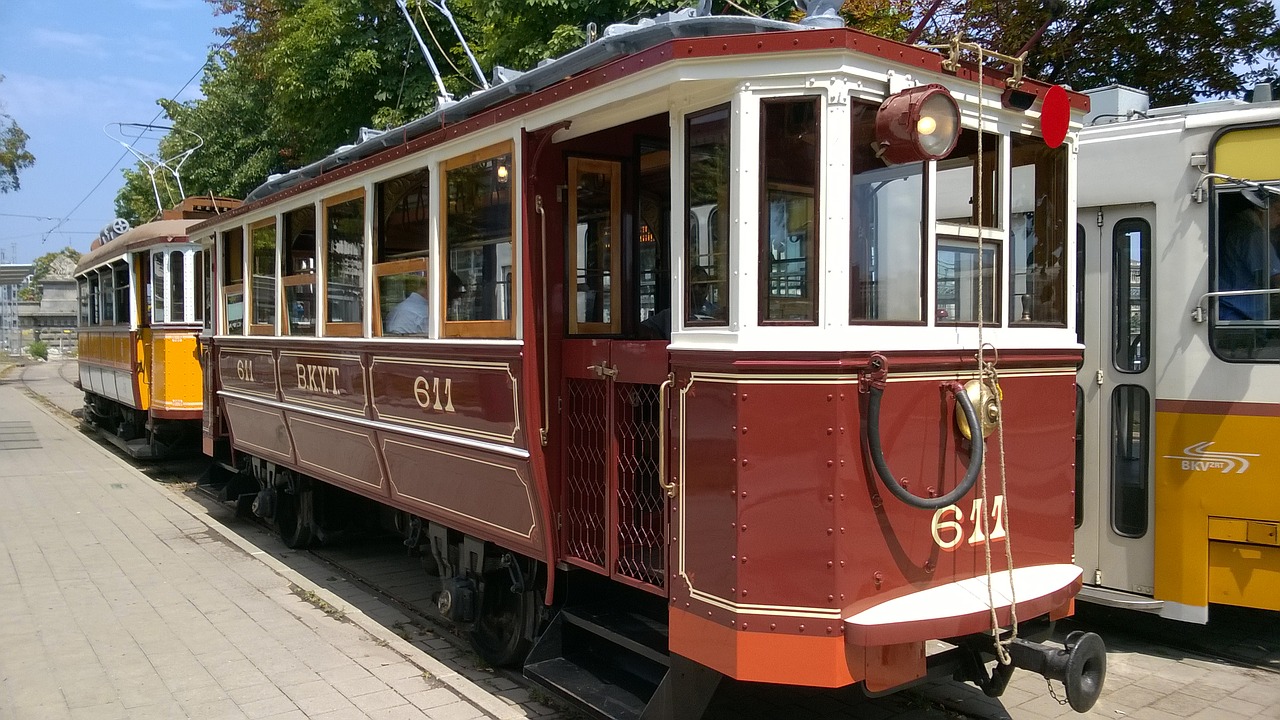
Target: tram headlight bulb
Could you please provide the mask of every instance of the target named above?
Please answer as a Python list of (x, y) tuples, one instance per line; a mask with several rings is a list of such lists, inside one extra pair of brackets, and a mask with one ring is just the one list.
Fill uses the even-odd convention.
[(888, 164), (898, 164), (945, 158), (953, 150), (958, 139), (960, 126), (958, 105), (945, 87), (936, 84), (914, 87), (887, 98), (878, 109), (876, 117), (876, 136), (879, 156)]

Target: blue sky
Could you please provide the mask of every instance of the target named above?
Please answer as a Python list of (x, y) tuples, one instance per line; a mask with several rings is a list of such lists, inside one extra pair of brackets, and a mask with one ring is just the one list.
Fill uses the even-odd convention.
[[(125, 149), (103, 133), (104, 124), (122, 122), (150, 123), (160, 109), (155, 100), (165, 96), (188, 100), (199, 97), (199, 71), (210, 47), (220, 41), (213, 28), (230, 24), (228, 16), (214, 16), (212, 6), (204, 0), (0, 0), (0, 26), (5, 34), (0, 46), (0, 105), (31, 137), (26, 148), (36, 156), (36, 164), (20, 173), (21, 190), (0, 195), (0, 253), (7, 262), (26, 262), (41, 254), (70, 245), (83, 252), (97, 232), (114, 218), (114, 197), (124, 182), (120, 171), (136, 162), (128, 156), (113, 169)], [(196, 79), (178, 94), (193, 74)]]

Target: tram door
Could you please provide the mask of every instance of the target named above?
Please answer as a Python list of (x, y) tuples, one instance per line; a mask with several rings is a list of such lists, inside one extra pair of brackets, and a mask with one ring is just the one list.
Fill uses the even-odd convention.
[(1153, 335), (1153, 281), (1154, 205), (1127, 205), (1078, 209), (1083, 243), (1084, 286), (1081, 301), (1085, 355), (1078, 377), (1082, 447), (1078, 451), (1076, 564), (1083, 568), (1086, 586), (1151, 596), (1154, 591), (1154, 511), (1152, 451), (1154, 412), (1154, 368), (1151, 358)]
[(668, 339), (661, 337), (659, 312), (670, 304), (666, 235), (669, 227), (669, 170), (666, 149), (639, 152), (634, 162), (568, 157), (565, 246), (567, 327), (562, 349), (562, 426), (566, 444), (563, 462), (565, 477), (561, 538), (567, 561), (658, 594), (665, 594), (666, 496), (660, 486), (661, 393), (668, 375)]

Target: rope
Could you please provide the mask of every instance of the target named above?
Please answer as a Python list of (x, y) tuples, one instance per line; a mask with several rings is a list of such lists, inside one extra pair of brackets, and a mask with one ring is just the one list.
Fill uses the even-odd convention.
[[(978, 61), (977, 82), (977, 147), (976, 208), (977, 212), (978, 336), (977, 368), (982, 387), (992, 394), (997, 408), (996, 424), (999, 437), (1001, 495), (1004, 499), (1005, 549), (1007, 568), (1009, 572), (1012, 629), (1009, 638), (1001, 639), (992, 583), (991, 533), (990, 518), (993, 509), (987, 489), (987, 466), (984, 458), (980, 471), (982, 506), (983, 545), (989, 604), (996, 655), (1001, 665), (1012, 663), (1007, 647), (1017, 636), (1016, 593), (1013, 581), (1013, 565), (1009, 524), (1009, 504), (1006, 473), (1002, 402), (995, 361), (988, 363), (985, 356), (987, 345), (984, 338), (986, 298), (984, 284), (984, 234), (985, 210), (984, 139), (983, 74), (985, 61), (983, 48), (977, 44)], [(984, 442), (981, 425), (971, 429), (971, 436), (975, 442)], [(955, 43), (959, 44), (961, 37), (957, 34)]]

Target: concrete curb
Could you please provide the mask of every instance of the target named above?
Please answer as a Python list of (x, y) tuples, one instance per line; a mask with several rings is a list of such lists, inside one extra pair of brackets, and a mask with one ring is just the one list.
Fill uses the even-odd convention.
[[(112, 462), (146, 480), (146, 485), (251, 557), (258, 559), (283, 579), (311, 593), (343, 613), (346, 619), (483, 710), (499, 720), (522, 720), (528, 717), (519, 707), (511, 705), (490, 693), (374, 620), (335, 594), (315, 583), (211, 517), (204, 506), (188, 498), (165, 490), (118, 455), (94, 442), (93, 447)], [(68, 426), (70, 417), (59, 414), (49, 414), (56, 421)], [(44, 411), (34, 399), (27, 397), (28, 401)]]

